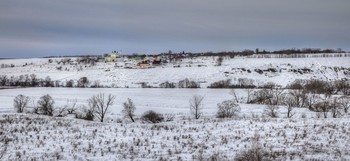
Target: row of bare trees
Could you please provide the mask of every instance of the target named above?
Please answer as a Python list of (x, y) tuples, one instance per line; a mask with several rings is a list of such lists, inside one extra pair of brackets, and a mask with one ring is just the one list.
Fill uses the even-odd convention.
[[(31, 112), (37, 114), (52, 116), (62, 117), (68, 114), (75, 114), (77, 118), (82, 118), (88, 120), (92, 120), (96, 117), (99, 121), (103, 122), (108, 112), (110, 107), (114, 104), (115, 96), (111, 95), (105, 96), (105, 94), (100, 94), (94, 95), (88, 99), (88, 107), (83, 105), (77, 106), (77, 100), (67, 100), (67, 104), (60, 107), (55, 108), (55, 101), (49, 94), (45, 94), (35, 103), (33, 99), (33, 108)], [(15, 110), (19, 113), (23, 113), (28, 105), (31, 99), (27, 96), (19, 95), (14, 98), (14, 106)]]
[(245, 97), (246, 101), (240, 99), (240, 98), (234, 90), (231, 91), (233, 98), (236, 102), (240, 102), (258, 104), (262, 104), (266, 105), (265, 114), (272, 117), (277, 117), (280, 106), (286, 107), (287, 113), (287, 117), (289, 118), (294, 116), (294, 108), (307, 108), (312, 111), (323, 113), (323, 116), (326, 117), (330, 112), (333, 117), (338, 117), (342, 114), (348, 113), (350, 104), (350, 97), (345, 95), (336, 95), (338, 96), (327, 94), (319, 94), (305, 90), (301, 89), (286, 89), (278, 87), (270, 87), (272, 88), (260, 89), (261, 90), (246, 89), (247, 96)]

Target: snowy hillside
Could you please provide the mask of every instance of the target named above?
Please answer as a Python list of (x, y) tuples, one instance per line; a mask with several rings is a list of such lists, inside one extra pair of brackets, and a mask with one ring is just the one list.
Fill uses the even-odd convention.
[(221, 66), (217, 66), (217, 57), (207, 57), (185, 58), (180, 61), (146, 69), (136, 68), (138, 69), (127, 69), (122, 66), (118, 67), (120, 63), (110, 62), (98, 62), (94, 65), (88, 64), (78, 63), (75, 58), (71, 58), (71, 62), (64, 65), (61, 61), (68, 58), (54, 58), (50, 64), (47, 58), (38, 59), (16, 59), (0, 60), (2, 67), (0, 71), (0, 75), (14, 76), (36, 74), (38, 78), (44, 79), (48, 76), (54, 81), (59, 81), (60, 85), (65, 86), (67, 81), (72, 80), (75, 82), (82, 77), (87, 77), (91, 85), (97, 82), (100, 85), (111, 87), (141, 87), (142, 83), (148, 86), (157, 87), (162, 83), (167, 81), (176, 83), (187, 78), (200, 83), (200, 88), (205, 88), (212, 83), (217, 81), (230, 79), (234, 85), (243, 81), (249, 82), (257, 86), (262, 86), (268, 82), (272, 82), (284, 86), (290, 83), (296, 79), (309, 79), (332, 80), (350, 79), (350, 57), (317, 57), (295, 58), (259, 58), (256, 55), (254, 58), (242, 57), (229, 58), (225, 56)]

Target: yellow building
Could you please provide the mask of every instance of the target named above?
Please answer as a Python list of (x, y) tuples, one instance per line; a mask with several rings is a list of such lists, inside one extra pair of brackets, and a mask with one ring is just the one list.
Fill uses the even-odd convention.
[(116, 52), (113, 52), (113, 53), (105, 57), (105, 62), (115, 62), (116, 61), (118, 56)]

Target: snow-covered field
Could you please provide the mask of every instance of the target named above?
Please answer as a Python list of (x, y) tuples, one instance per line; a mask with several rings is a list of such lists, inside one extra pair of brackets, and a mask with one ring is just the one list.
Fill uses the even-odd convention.
[[(350, 160), (350, 115), (345, 115), (340, 118), (317, 118), (315, 113), (303, 108), (295, 109), (296, 115), (290, 119), (286, 119), (286, 111), (283, 107), (280, 111), (280, 118), (269, 118), (262, 115), (265, 105), (240, 104), (242, 110), (238, 117), (230, 119), (215, 119), (216, 104), (224, 100), (232, 99), (228, 89), (119, 89), (45, 88), (24, 88), (16, 89), (0, 90), (0, 105), (1, 109), (0, 122), (0, 140), (1, 147), (0, 152), (4, 151), (3, 160), (138, 160), (208, 160), (212, 159), (225, 160), (231, 160), (253, 148), (259, 148), (265, 158), (276, 160)], [(50, 94), (56, 102), (54, 106), (64, 105), (67, 99), (77, 99), (79, 104), (86, 104), (89, 97), (99, 93), (110, 93), (116, 95), (116, 104), (112, 106), (107, 121), (103, 123), (79, 120), (71, 117), (59, 118), (42, 116), (30, 114), (14, 114), (12, 107), (13, 98), (20, 93), (29, 96), (34, 100), (45, 94)], [(122, 104), (127, 98), (131, 98), (136, 103), (136, 119), (140, 116), (144, 111), (153, 110), (165, 114), (176, 114), (173, 121), (154, 124), (144, 123), (138, 119), (134, 124), (121, 116)], [(205, 95), (203, 112), (205, 116), (196, 121), (190, 114), (189, 105), (189, 98), (196, 94)], [(245, 90), (236, 90), (237, 94), (241, 96), (245, 95)], [(7, 139), (8, 144), (4, 145)]]
[[(173, 89), (151, 88), (30, 88), (4, 89), (0, 90), (0, 160), (134, 160), (187, 160), (234, 160), (242, 156), (252, 155), (254, 150), (260, 152), (265, 160), (294, 160), (327, 161), (350, 160), (350, 114), (343, 113), (339, 118), (319, 118), (319, 114), (306, 108), (294, 108), (295, 115), (291, 118), (286, 118), (287, 109), (281, 105), (278, 118), (271, 118), (262, 114), (267, 105), (242, 103), (247, 95), (247, 89), (234, 89), (240, 102), (241, 112), (233, 118), (227, 119), (219, 119), (215, 117), (217, 110), (217, 104), (225, 100), (233, 99), (229, 89), (205, 89), (210, 83), (221, 80), (231, 79), (233, 83), (237, 83), (240, 77), (253, 80), (255, 85), (259, 85), (269, 82), (274, 82), (284, 86), (296, 79), (310, 79), (331, 80), (350, 79), (350, 57), (306, 58), (249, 58), (245, 57), (225, 58), (221, 66), (216, 66), (216, 57), (201, 57), (192, 59), (184, 59), (178, 63), (181, 67), (177, 68), (169, 66), (146, 69), (127, 69), (114, 67), (114, 63), (98, 63), (94, 66), (76, 64), (63, 66), (63, 71), (58, 70), (60, 58), (55, 58), (52, 63), (48, 63), (48, 59), (18, 59), (0, 60), (0, 64), (13, 64), (14, 67), (0, 68), (0, 75), (15, 76), (27, 74), (35, 74), (40, 78), (50, 77), (54, 80), (58, 80), (62, 83), (71, 79), (75, 81), (85, 76), (92, 82), (99, 80), (102, 85), (120, 87), (140, 87), (140, 82), (145, 82), (149, 85), (156, 87), (164, 81), (177, 82), (186, 78), (200, 82), (202, 88), (194, 89), (177, 88)], [(90, 97), (100, 93), (116, 95), (115, 105), (111, 106), (104, 122), (79, 120), (70, 115), (62, 118), (44, 116), (33, 114), (16, 114), (13, 105), (13, 100), (17, 95), (22, 94), (31, 98), (28, 107), (33, 107), (41, 96), (48, 94), (55, 100), (55, 109), (64, 106), (68, 100), (77, 100), (78, 106), (87, 104)], [(153, 110), (165, 115), (174, 116), (174, 120), (155, 124), (146, 123), (139, 118), (147, 110)], [(190, 115), (189, 100), (194, 95), (204, 95), (203, 110), (204, 116), (197, 120)], [(136, 121), (132, 122), (122, 115), (123, 102), (127, 101), (129, 97), (136, 105)], [(306, 73), (294, 72), (306, 68), (312, 71)], [(262, 75), (254, 71), (257, 69), (265, 70)], [(274, 69), (278, 72), (270, 72), (269, 69)]]
[[(158, 124), (126, 123), (96, 123), (74, 119), (45, 117), (45, 116), (2, 114), (0, 117), (1, 151), (5, 151), (2, 160), (212, 160), (231, 160), (253, 148), (259, 148), (263, 155), (270, 160), (350, 160), (350, 123), (348, 119), (310, 119), (306, 118), (286, 119), (259, 118), (251, 119), (234, 119), (224, 120), (211, 118), (195, 120), (179, 119), (175, 121)], [(7, 146), (3, 143), (8, 140)]]
[[(92, 96), (101, 93), (108, 94), (112, 94), (116, 96), (115, 104), (110, 109), (112, 114), (120, 114), (123, 102), (126, 102), (128, 98), (132, 99), (137, 108), (136, 114), (141, 114), (148, 110), (154, 110), (163, 113), (172, 113), (174, 114), (189, 113), (189, 99), (195, 94), (204, 96), (205, 98), (202, 104), (205, 104), (203, 113), (208, 114), (213, 114), (216, 109), (216, 104), (233, 97), (229, 93), (230, 89), (160, 89), (124, 88), (51, 88), (23, 88), (21, 89), (14, 89), (0, 90), (0, 111), (13, 111), (13, 98), (19, 94), (29, 96), (36, 102), (42, 95), (49, 94), (55, 101), (55, 106), (62, 106), (66, 104), (68, 99), (77, 99), (77, 104), (87, 105), (87, 100)], [(30, 102), (29, 106), (31, 106)]]

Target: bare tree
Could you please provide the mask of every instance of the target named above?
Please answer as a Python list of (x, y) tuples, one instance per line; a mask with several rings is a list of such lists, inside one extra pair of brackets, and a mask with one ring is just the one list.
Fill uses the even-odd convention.
[(223, 101), (223, 102), (218, 104), (218, 108), (217, 115), (218, 118), (229, 118), (233, 117), (236, 113), (240, 112), (241, 109), (239, 105), (234, 102), (236, 101), (230, 100), (225, 100), (227, 101)]
[(319, 96), (313, 93), (309, 94), (307, 96), (307, 103), (309, 110), (314, 110), (314, 106), (317, 102), (319, 98)]
[(237, 103), (239, 103), (239, 99), (237, 94), (235, 90), (236, 89), (231, 89), (230, 93), (233, 97), (234, 101)]
[(288, 94), (294, 98), (294, 101), (295, 105), (293, 106), (300, 107), (304, 107), (307, 101), (307, 97), (305, 92), (303, 91), (305, 90), (298, 89), (294, 89), (296, 90), (291, 90)]
[(14, 100), (14, 107), (16, 110), (16, 112), (20, 113), (24, 112), (25, 107), (27, 106), (30, 100), (31, 99), (27, 96), (25, 96), (21, 94), (19, 95), (17, 95)]
[(37, 113), (38, 112), (40, 114), (46, 115), (53, 116), (54, 108), (54, 104), (55, 102), (49, 94), (42, 96), (38, 101)]
[(278, 117), (279, 109), (280, 107), (278, 105), (270, 104), (268, 105), (267, 105), (264, 111), (264, 114), (271, 117), (275, 118)]
[(126, 103), (125, 101), (123, 104), (124, 109), (122, 110), (122, 114), (123, 112), (125, 117), (129, 117), (132, 121), (133, 122), (135, 122), (133, 116), (134, 118), (134, 113), (136, 109), (135, 105), (129, 97)]
[(0, 75), (0, 80), (1, 86), (6, 86), (6, 85), (8, 81), (8, 79), (6, 75)]
[(294, 110), (296, 104), (296, 100), (291, 96), (289, 95), (283, 98), (283, 103), (287, 108), (287, 117), (290, 118), (294, 116), (295, 114), (296, 113), (292, 111)]
[(317, 112), (322, 112), (324, 116), (324, 118), (327, 118), (328, 113), (331, 107), (330, 102), (328, 100), (324, 99), (324, 100), (315, 104), (314, 106)]
[(114, 104), (115, 96), (109, 94), (107, 98), (105, 98), (105, 95), (101, 93), (93, 96), (89, 99), (88, 100), (90, 108), (92, 108), (96, 117), (102, 122), (103, 122), (106, 115), (110, 106), (111, 106)]
[(253, 89), (248, 88), (247, 90), (246, 88), (247, 94), (247, 102), (245, 103), (250, 103), (251, 99), (251, 95), (253, 94)]
[(281, 100), (281, 98), (283, 95), (284, 89), (279, 87), (274, 87), (276, 88), (272, 88), (271, 91), (273, 95), (273, 98), (271, 102), (270, 100), (270, 104), (279, 105)]
[(190, 106), (191, 114), (196, 118), (194, 119), (199, 119), (202, 115), (202, 106), (203, 106), (202, 102), (204, 98), (204, 96), (199, 95), (195, 95), (190, 99), (189, 104), (190, 102)]

